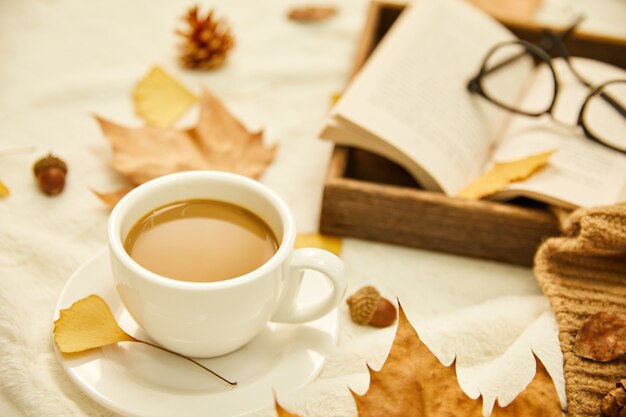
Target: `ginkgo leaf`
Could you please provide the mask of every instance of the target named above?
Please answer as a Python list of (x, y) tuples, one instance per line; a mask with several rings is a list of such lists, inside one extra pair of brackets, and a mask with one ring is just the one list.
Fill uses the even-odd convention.
[(6, 185), (0, 181), (0, 198), (5, 197), (7, 197), (9, 194), (10, 196), (10, 191)]
[(136, 187), (130, 186), (129, 187), (125, 187), (116, 191), (107, 193), (101, 193), (95, 190), (91, 190), (96, 196), (110, 208), (113, 208), (122, 197)]
[(54, 323), (53, 331), (55, 344), (62, 353), (76, 353), (107, 346), (121, 342), (134, 342), (143, 344), (177, 356), (194, 364), (230, 385), (237, 385), (237, 382), (230, 381), (195, 360), (161, 346), (132, 337), (122, 330), (113, 316), (107, 304), (101, 297), (93, 294), (75, 302), (67, 309), (61, 310), (58, 318)]
[(91, 295), (76, 302), (69, 308), (60, 311), (60, 316), (54, 323), (54, 340), (60, 351), (64, 353), (73, 353), (101, 347), (125, 341), (136, 341), (136, 339), (129, 335), (120, 328), (104, 300), (96, 295)]
[(112, 167), (135, 184), (140, 184), (154, 178), (170, 173), (193, 170), (219, 170), (237, 173), (257, 179), (273, 159), (277, 146), (264, 146), (261, 132), (251, 133), (208, 91), (204, 89), (200, 99), (201, 110), (199, 119), (196, 126), (186, 130), (160, 129), (151, 127), (135, 128), (126, 128), (96, 116), (96, 118), (104, 134), (111, 144), (113, 151)]
[[(382, 416), (397, 417), (413, 415), (427, 417), (479, 417), (483, 415), (481, 401), (471, 399), (461, 389), (458, 383), (454, 364), (447, 367), (440, 363), (421, 340), (400, 306), (397, 331), (389, 355), (380, 371), (375, 371), (368, 367), (370, 375), (370, 387), (364, 395), (353, 394), (357, 407), (359, 417)], [(537, 416), (552, 417), (562, 417), (562, 412), (559, 399), (552, 380), (540, 361), (536, 358), (537, 371), (533, 380), (509, 405), (503, 406), (496, 404), (491, 415), (502, 417), (508, 416), (525, 417)]]
[(311, 247), (324, 249), (333, 253), (338, 256), (340, 255), (342, 247), (342, 240), (340, 237), (315, 233), (311, 233), (309, 234), (298, 234), (296, 238), (295, 247), (298, 248), (302, 248)]
[(194, 94), (183, 85), (168, 74), (158, 66), (154, 66), (145, 77), (138, 82), (133, 91), (133, 99), (136, 113), (149, 125), (162, 128), (166, 128), (172, 126), (195, 102), (197, 98)]
[(479, 199), (493, 194), (505, 188), (508, 184), (526, 179), (538, 171), (546, 165), (549, 159), (557, 150), (551, 150), (520, 159), (506, 162), (496, 163), (494, 167), (476, 179), (465, 188), (459, 192), (458, 197), (468, 199)]

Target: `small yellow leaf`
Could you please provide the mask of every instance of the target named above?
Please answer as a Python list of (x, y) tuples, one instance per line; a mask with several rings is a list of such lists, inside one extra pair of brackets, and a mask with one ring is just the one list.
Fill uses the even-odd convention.
[(295, 248), (300, 248), (311, 247), (324, 249), (333, 253), (338, 256), (340, 255), (342, 247), (342, 239), (339, 237), (315, 233), (310, 234), (298, 234), (296, 238)]
[(6, 185), (0, 181), (0, 198), (5, 197), (7, 197), (9, 194), (10, 196), (10, 191)]
[(334, 92), (331, 96), (330, 100), (331, 102), (331, 106), (334, 106), (340, 99), (342, 95), (342, 93), (340, 92)]
[(157, 66), (154, 66), (146, 76), (138, 82), (133, 91), (133, 95), (135, 110), (138, 116), (145, 120), (148, 125), (163, 128), (171, 127), (189, 108), (198, 99), (195, 95), (183, 85)]
[(54, 323), (54, 340), (60, 351), (64, 353), (72, 353), (105, 346), (125, 341), (138, 341), (120, 328), (104, 300), (96, 295), (91, 295), (76, 302), (69, 308), (60, 311), (60, 317)]
[(552, 150), (544, 152), (513, 161), (498, 163), (491, 169), (476, 179), (457, 194), (460, 198), (476, 200), (493, 194), (505, 188), (508, 184), (524, 180), (537, 172), (546, 165), (549, 159), (557, 150)]
[(113, 208), (121, 198), (125, 196), (130, 191), (136, 187), (130, 185), (129, 187), (125, 187), (116, 191), (108, 193), (101, 193), (95, 190), (91, 190), (96, 196), (110, 208)]

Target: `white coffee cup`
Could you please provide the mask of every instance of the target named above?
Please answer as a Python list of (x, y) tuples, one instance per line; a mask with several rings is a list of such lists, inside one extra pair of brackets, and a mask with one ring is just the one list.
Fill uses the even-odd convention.
[[(173, 351), (192, 357), (211, 357), (226, 354), (243, 346), (263, 330), (268, 321), (287, 323), (300, 323), (320, 318), (337, 306), (345, 292), (347, 283), (344, 277), (342, 261), (330, 252), (313, 248), (294, 249), (296, 231), (294, 219), (286, 204), (272, 191), (258, 182), (235, 174), (211, 171), (193, 171), (163, 176), (143, 184), (130, 192), (113, 209), (108, 222), (108, 238), (111, 268), (117, 290), (125, 307), (135, 320), (155, 342)], [(170, 279), (147, 270), (134, 261), (124, 249), (124, 240), (132, 226), (145, 214), (166, 204), (189, 199), (212, 199), (231, 203), (245, 208), (256, 214), (268, 224), (279, 241), (278, 250), (270, 260), (256, 270), (241, 276), (223, 281), (198, 283)], [(296, 303), (302, 272), (305, 268), (321, 272), (332, 285), (332, 292), (313, 304), (301, 306)]]

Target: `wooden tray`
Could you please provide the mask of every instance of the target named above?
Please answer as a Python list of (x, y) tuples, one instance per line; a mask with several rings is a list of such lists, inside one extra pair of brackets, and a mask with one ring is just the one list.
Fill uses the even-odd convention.
[[(403, 168), (381, 157), (359, 149), (335, 146), (324, 185), (320, 229), (322, 233), (366, 239), (481, 258), (528, 266), (532, 265), (534, 253), (543, 239), (558, 234), (557, 219), (545, 205), (522, 199), (507, 203), (462, 200), (423, 190)], [(358, 70), (404, 8), (402, 3), (375, 1), (371, 5), (364, 31), (357, 49), (353, 74)], [(585, 56), (626, 68), (626, 41), (591, 34), (579, 33), (569, 38), (567, 45), (572, 55)], [(536, 41), (546, 28), (500, 15), (496, 17), (522, 39)]]

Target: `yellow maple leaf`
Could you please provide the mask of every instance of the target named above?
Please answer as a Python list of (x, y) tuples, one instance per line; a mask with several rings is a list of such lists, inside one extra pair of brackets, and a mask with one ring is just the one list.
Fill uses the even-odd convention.
[(0, 181), (0, 198), (5, 197), (7, 197), (9, 194), (10, 196), (10, 191), (6, 185)]
[[(361, 396), (351, 391), (360, 417), (404, 417), (409, 416), (432, 417), (483, 417), (481, 401), (472, 399), (463, 392), (458, 383), (454, 363), (446, 368), (420, 339), (417, 333), (408, 320), (400, 305), (397, 331), (389, 354), (380, 372), (368, 368), (371, 382), (366, 393)], [(562, 417), (562, 412), (559, 399), (551, 378), (540, 361), (536, 358), (536, 375), (529, 385), (508, 405), (504, 407), (496, 404), (491, 415), (497, 417)], [(277, 413), (280, 407), (277, 403)]]
[(333, 253), (338, 256), (340, 255), (342, 247), (342, 240), (340, 237), (315, 233), (308, 234), (298, 234), (296, 238), (295, 247), (300, 248), (311, 247), (324, 249)]
[(136, 128), (127, 128), (96, 116), (105, 137), (109, 140), (113, 150), (112, 167), (135, 184), (140, 184), (157, 177), (170, 173), (193, 170), (218, 170), (236, 173), (254, 178), (258, 178), (273, 159), (277, 146), (264, 146), (261, 132), (251, 133), (205, 88), (200, 98), (200, 117), (195, 127), (186, 130), (164, 129), (150, 127)]
[(168, 74), (158, 66), (154, 66), (145, 77), (140, 80), (136, 85), (133, 91), (133, 100), (136, 114), (144, 119), (148, 125), (163, 128), (171, 127), (195, 102), (197, 98), (194, 94), (183, 85)]
[(64, 353), (73, 353), (105, 346), (125, 341), (138, 341), (120, 328), (106, 303), (98, 295), (91, 295), (76, 302), (69, 308), (60, 311), (60, 316), (54, 323), (54, 340), (60, 351)]
[(505, 188), (508, 184), (526, 179), (538, 171), (546, 165), (549, 159), (557, 150), (551, 150), (520, 159), (506, 162), (496, 163), (494, 167), (476, 179), (465, 188), (459, 192), (458, 197), (468, 199), (477, 200), (500, 191)]

